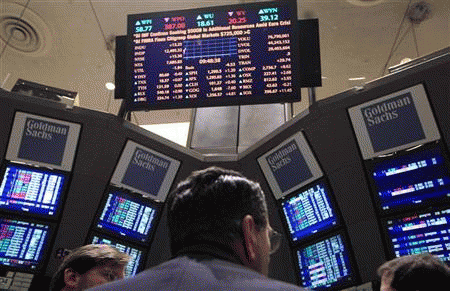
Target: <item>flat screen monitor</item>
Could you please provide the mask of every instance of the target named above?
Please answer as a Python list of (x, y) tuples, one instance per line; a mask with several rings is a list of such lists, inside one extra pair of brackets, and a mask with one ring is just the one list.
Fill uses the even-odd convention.
[(130, 75), (127, 110), (139, 110), (240, 105), (248, 104), (289, 102), (300, 101), (300, 84), (298, 55), (299, 51), (297, 9), (295, 1), (273, 1), (256, 3), (244, 3), (233, 5), (185, 10), (128, 15), (128, 55)]
[(36, 215), (45, 218), (56, 218), (61, 210), (63, 202), (64, 194), (68, 180), (68, 174), (60, 171), (50, 170), (46, 168), (40, 168), (27, 165), (12, 163), (7, 162), (3, 165), (1, 173), (2, 180), (0, 187), (0, 210), (22, 214)]
[(113, 187), (108, 187), (107, 191), (104, 195), (94, 222), (94, 226), (97, 230), (106, 232), (112, 235), (121, 237), (121, 239), (132, 241), (139, 243), (148, 243), (152, 237), (158, 224), (162, 207), (162, 203), (157, 203), (136, 193), (132, 193)]
[[(425, 88), (423, 84), (417, 84), (417, 85), (395, 92), (350, 108), (349, 113), (362, 155), (365, 160), (399, 151), (440, 139), (440, 134), (428, 98)], [(377, 96), (379, 88), (375, 88), (371, 94)]]
[(410, 151), (404, 151), (395, 155), (366, 162), (369, 170), (369, 177), (376, 204), (381, 214), (386, 214), (408, 210), (423, 208), (435, 204), (450, 203), (450, 171), (447, 159), (447, 155), (443, 146), (438, 143), (432, 143)]
[(50, 242), (55, 225), (27, 220), (7, 218), (2, 215), (0, 218), (0, 268), (4, 268), (19, 271), (37, 273), (45, 266), (46, 255), (50, 250)]
[(87, 240), (87, 244), (105, 244), (113, 246), (118, 249), (118, 250), (127, 254), (130, 256), (130, 260), (125, 270), (125, 276), (127, 277), (136, 275), (140, 271), (144, 269), (144, 267), (146, 256), (146, 252), (144, 247), (134, 245), (131, 243), (97, 233), (91, 233)]
[(354, 284), (358, 283), (358, 276), (355, 267), (354, 261), (343, 231), (339, 233), (305, 246), (295, 249), (296, 256), (299, 270), (300, 284), (304, 287), (316, 290), (339, 290)]
[(291, 242), (296, 243), (308, 238), (336, 227), (339, 223), (336, 204), (333, 199), (331, 190), (325, 180), (321, 180), (296, 191), (280, 200), (284, 220), (289, 230)]
[(409, 255), (425, 253), (430, 253), (439, 257), (448, 264), (450, 264), (450, 246), (449, 242), (450, 228), (450, 209), (446, 209), (433, 211), (426, 211), (389, 218), (382, 220), (383, 230), (385, 234), (387, 243), (389, 259)]
[(314, 181), (323, 176), (323, 173), (317, 160), (302, 131), (301, 130), (258, 158), (258, 162), (270, 187), (275, 198), (279, 199), (300, 188)]

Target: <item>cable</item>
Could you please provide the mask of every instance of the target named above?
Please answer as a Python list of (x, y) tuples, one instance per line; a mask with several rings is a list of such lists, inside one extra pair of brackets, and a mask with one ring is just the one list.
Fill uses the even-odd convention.
[[(25, 12), (28, 7), (28, 6), (31, 1), (32, 0), (28, 0), (23, 9), (19, 17), (16, 21), (16, 24), (18, 24), (23, 16)], [(11, 33), (8, 38), (5, 44), (5, 45), (0, 53), (0, 60), (3, 55), (13, 35), (12, 33)]]
[[(89, 0), (89, 3), (90, 5), (100, 31), (104, 40), (105, 46), (108, 46), (108, 42), (105, 35), (100, 23), (99, 19), (93, 5), (91, 0)], [(112, 64), (115, 65), (115, 60), (114, 56), (111, 51), (108, 51), (112, 61)]]
[(411, 24), (413, 37), (416, 51), (416, 57), (419, 57), (420, 56), (418, 46), (417, 38), (416, 37), (416, 33), (415, 26), (412, 22)]
[(381, 72), (381, 76), (383, 76), (386, 69), (388, 65), (390, 60), (391, 60), (392, 56), (395, 51), (394, 49), (400, 33), (401, 29), (402, 26), (407, 15), (409, 8), (411, 4), (412, 0), (409, 0), (409, 2), (404, 14), (402, 20), (398, 29), (390, 52), (387, 60)]

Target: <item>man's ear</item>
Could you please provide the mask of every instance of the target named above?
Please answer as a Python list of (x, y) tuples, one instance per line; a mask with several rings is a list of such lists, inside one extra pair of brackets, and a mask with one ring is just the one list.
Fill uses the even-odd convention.
[(66, 268), (64, 271), (64, 282), (67, 288), (74, 289), (78, 287), (80, 280), (80, 275), (75, 271), (71, 268)]
[(251, 264), (256, 260), (257, 256), (257, 244), (256, 227), (254, 219), (251, 215), (247, 215), (243, 218), (242, 223), (242, 229), (244, 237), (244, 242), (247, 252), (247, 259), (248, 259), (250, 264)]

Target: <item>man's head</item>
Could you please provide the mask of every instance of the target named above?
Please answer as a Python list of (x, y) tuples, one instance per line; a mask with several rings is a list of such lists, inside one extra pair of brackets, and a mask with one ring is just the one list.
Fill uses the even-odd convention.
[(438, 258), (429, 254), (422, 254), (418, 255), (412, 255), (400, 257), (387, 262), (379, 267), (377, 272), (381, 279), (380, 291), (420, 291), (431, 290), (435, 291), (444, 290), (448, 290), (450, 283), (450, 268), (448, 267)]
[(273, 231), (269, 224), (267, 207), (264, 194), (258, 183), (253, 182), (237, 172), (216, 167), (212, 167), (204, 170), (193, 172), (185, 181), (181, 182), (168, 198), (168, 223), (171, 240), (171, 249), (174, 254), (186, 247), (204, 243), (217, 243), (233, 247), (237, 254), (241, 256), (245, 265), (264, 274), (268, 274), (269, 254), (271, 246), (270, 237)]
[(114, 247), (102, 244), (91, 244), (76, 249), (72, 251), (67, 255), (55, 274), (52, 279), (50, 291), (72, 290), (77, 291), (83, 290), (119, 279), (124, 278), (124, 272), (130, 258), (127, 254), (121, 252)]

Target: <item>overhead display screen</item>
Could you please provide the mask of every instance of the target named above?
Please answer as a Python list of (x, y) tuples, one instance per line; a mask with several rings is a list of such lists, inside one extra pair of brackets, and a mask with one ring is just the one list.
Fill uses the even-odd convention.
[(138, 194), (133, 195), (117, 189), (111, 188), (107, 193), (100, 206), (98, 218), (96, 218), (95, 225), (99, 230), (103, 230), (115, 235), (121, 236), (126, 239), (142, 243), (147, 242), (150, 238), (156, 227), (161, 209), (161, 205), (157, 204), (149, 199), (142, 197)]
[(302, 286), (316, 290), (339, 290), (346, 286), (356, 283), (356, 276), (350, 255), (350, 251), (347, 243), (346, 243), (342, 234), (338, 234), (296, 250), (301, 284)]
[(421, 147), (415, 150), (401, 153), (400, 155), (381, 158), (367, 163), (369, 168), (369, 175), (375, 196), (375, 201), (381, 212), (383, 214), (421, 208), (435, 204), (450, 203), (450, 171), (445, 156), (444, 151), (439, 144), (434, 144)]
[(300, 101), (300, 92), (298, 84), (298, 57), (299, 51), (298, 36), (297, 9), (294, 1), (278, 1), (235, 5), (176, 11), (128, 15), (128, 54), (131, 74), (129, 98), (127, 105), (128, 110), (136, 110), (209, 106), (226, 106), (233, 105)]
[(383, 222), (385, 232), (387, 236), (389, 252), (392, 258), (415, 254), (430, 253), (440, 258), (450, 264), (450, 247), (449, 242), (450, 220), (450, 209), (445, 209), (439, 211), (425, 212), (399, 217), (387, 219)]
[(62, 198), (65, 183), (67, 182), (67, 175), (57, 172), (42, 168), (39, 168), (17, 164), (8, 163), (2, 169), (3, 176), (0, 187), (0, 209), (23, 214), (28, 213), (50, 218), (56, 217), (62, 205)]
[(284, 219), (289, 229), (290, 237), (292, 242), (297, 242), (316, 234), (330, 229), (334, 227), (338, 224), (338, 220), (334, 205), (331, 200), (331, 193), (328, 186), (322, 181), (295, 192), (281, 200), (282, 210), (284, 215)]
[(16, 220), (0, 217), (0, 264), (5, 268), (9, 267), (23, 271), (36, 272), (44, 265), (45, 254), (49, 251), (50, 230), (50, 225), (42, 223), (36, 223), (28, 221)]
[(369, 159), (401, 150), (406, 149), (440, 139), (440, 134), (432, 112), (424, 86), (421, 84), (384, 96), (362, 104), (349, 109), (349, 113), (362, 154), (364, 159)]

